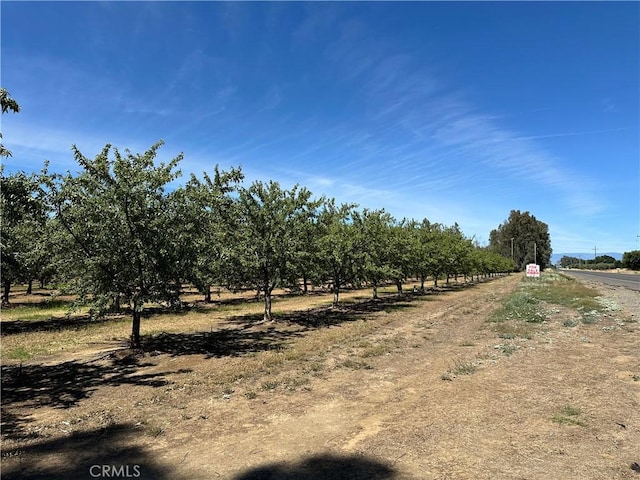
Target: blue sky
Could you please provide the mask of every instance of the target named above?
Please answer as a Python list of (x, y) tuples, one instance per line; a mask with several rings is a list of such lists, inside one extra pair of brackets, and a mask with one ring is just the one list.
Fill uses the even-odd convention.
[(316, 193), (370, 208), (385, 208), (396, 216), (459, 224), (466, 234), (487, 243), (489, 232), (507, 218), (511, 209), (527, 210), (549, 225), (554, 252), (626, 251), (638, 248), (640, 229), (639, 113), (640, 9), (639, 2), (539, 2), (283, 3), (205, 2), (2, 2), (1, 83), (22, 106), (21, 113), (2, 116), (4, 143), (14, 154), (4, 162), (8, 170), (38, 171), (46, 158), (54, 171), (76, 170), (70, 148), (73, 143), (91, 158), (107, 143), (141, 152), (160, 139), (166, 140), (159, 159), (168, 160), (182, 151), (186, 155), (181, 167), (184, 174), (241, 165), (249, 181), (274, 179), (289, 187), (298, 182)]

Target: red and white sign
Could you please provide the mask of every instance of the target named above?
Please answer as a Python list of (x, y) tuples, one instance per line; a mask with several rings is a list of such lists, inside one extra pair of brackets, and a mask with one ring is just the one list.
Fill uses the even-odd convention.
[(536, 277), (536, 278), (540, 277), (540, 266), (536, 264), (527, 264), (526, 269), (526, 276), (529, 277)]

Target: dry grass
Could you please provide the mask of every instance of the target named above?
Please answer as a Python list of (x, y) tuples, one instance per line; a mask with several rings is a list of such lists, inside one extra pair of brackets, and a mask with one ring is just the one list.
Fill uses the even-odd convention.
[[(51, 301), (44, 296), (19, 297), (22, 305), (2, 310), (2, 326), (7, 330), (9, 323), (17, 321), (24, 322), (24, 333), (4, 335), (0, 351), (2, 361), (34, 359), (62, 353), (68, 354), (89, 348), (104, 348), (120, 346), (130, 337), (131, 319), (128, 315), (109, 316), (101, 320), (89, 321), (86, 309), (67, 315), (71, 302), (69, 298)], [(239, 293), (221, 292), (221, 300), (246, 300), (236, 304), (198, 304), (197, 308), (177, 313), (161, 313), (143, 317), (141, 325), (141, 336), (150, 336), (166, 333), (184, 333), (209, 332), (219, 329), (230, 317), (259, 316), (265, 311), (263, 302), (255, 300), (255, 295), (248, 292)], [(274, 317), (331, 305), (332, 294), (296, 295), (284, 296), (285, 292), (276, 290), (272, 308)], [(346, 291), (341, 294), (341, 303), (347, 304), (370, 298), (368, 289)], [(57, 321), (58, 328), (30, 328), (33, 321)], [(185, 301), (196, 296), (188, 292)], [(292, 359), (298, 353), (290, 352)]]

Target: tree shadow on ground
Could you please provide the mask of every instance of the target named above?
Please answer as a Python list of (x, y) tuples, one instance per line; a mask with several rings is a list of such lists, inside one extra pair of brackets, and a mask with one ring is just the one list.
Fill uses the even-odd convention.
[(302, 336), (303, 332), (282, 331), (271, 325), (264, 330), (248, 330), (252, 326), (248, 324), (247, 328), (240, 328), (223, 329), (210, 332), (184, 333), (162, 333), (151, 336), (143, 336), (141, 343), (144, 350), (150, 352), (163, 353), (175, 356), (180, 355), (203, 355), (207, 358), (240, 356), (267, 350), (276, 350), (281, 348), (287, 340)]
[[(282, 349), (289, 340), (301, 337), (309, 330), (333, 326), (347, 322), (354, 321), (376, 312), (385, 311), (389, 313), (395, 310), (410, 307), (413, 297), (409, 295), (395, 295), (379, 299), (352, 303), (343, 303), (338, 306), (322, 307), (306, 310), (274, 314), (275, 322), (269, 324), (261, 323), (263, 314), (249, 314), (230, 317), (226, 321), (235, 327), (208, 332), (188, 333), (163, 333), (142, 337), (142, 348), (147, 351), (178, 355), (201, 354), (208, 358), (228, 356), (240, 356), (261, 351)], [(298, 327), (292, 331), (291, 325)]]
[[(337, 305), (325, 306), (304, 310), (289, 312), (278, 312), (273, 315), (276, 322), (283, 322), (299, 325), (308, 329), (326, 327), (360, 319), (364, 316), (383, 311), (390, 313), (396, 310), (409, 308), (416, 297), (412, 294), (395, 294), (374, 299), (353, 302), (343, 301)], [(253, 324), (263, 319), (263, 314), (246, 314), (228, 317), (227, 322), (244, 325)]]
[(232, 480), (392, 480), (399, 477), (397, 473), (391, 466), (362, 456), (340, 456), (329, 454), (322, 454), (306, 458), (295, 464), (275, 463), (253, 468), (236, 476)]
[[(257, 295), (254, 293), (253, 295), (222, 299), (218, 298), (213, 299), (209, 302), (202, 300), (198, 300), (192, 303), (189, 303), (187, 309), (199, 312), (208, 312), (214, 310), (218, 307), (235, 306), (245, 304), (264, 303), (264, 294)], [(301, 297), (329, 296), (331, 292), (327, 290), (318, 290), (305, 292), (293, 290), (288, 292), (271, 294), (272, 299), (283, 299)], [(213, 298), (216, 293), (212, 293)]]
[(128, 424), (122, 424), (100, 429), (76, 433), (66, 436), (32, 442), (22, 445), (15, 452), (3, 452), (2, 478), (17, 480), (36, 480), (110, 478), (135, 478), (147, 480), (161, 480), (173, 478), (168, 469), (158, 464), (153, 457), (139, 446), (134, 444), (136, 438), (144, 433), (140, 429)]
[(25, 425), (29, 422), (28, 417), (18, 416), (12, 411), (14, 407), (31, 409), (46, 406), (56, 408), (69, 408), (90, 396), (96, 389), (106, 386), (132, 385), (152, 387), (159, 387), (169, 384), (164, 375), (179, 373), (189, 373), (188, 369), (175, 372), (164, 372), (160, 374), (135, 374), (138, 368), (154, 365), (149, 363), (139, 363), (139, 358), (133, 353), (118, 357), (115, 352), (110, 362), (82, 362), (72, 361), (51, 365), (36, 364), (3, 366), (1, 370), (2, 378), (1, 385), (2, 407), (2, 433), (14, 438), (30, 437)]
[(62, 299), (39, 293), (35, 293), (31, 296), (40, 296), (46, 298), (46, 300), (37, 302), (21, 301), (13, 301), (7, 305), (3, 305), (3, 309), (9, 309), (29, 307), (29, 308), (46, 310), (47, 309), (58, 309), (64, 307), (70, 307), (74, 303), (72, 300)]
[(49, 318), (38, 320), (14, 320), (2, 322), (0, 335), (4, 336), (22, 333), (37, 332), (46, 332), (67, 330), (73, 330), (91, 325), (103, 324), (126, 319), (130, 320), (130, 316), (126, 312), (117, 314), (109, 314), (99, 318), (92, 317), (91, 315), (66, 316), (62, 317), (53, 316)]
[[(62, 316), (52, 316), (48, 318), (36, 320), (11, 320), (1, 322), (1, 328), (0, 335), (5, 336), (23, 333), (74, 330), (88, 326), (113, 323), (122, 321), (131, 322), (132, 318), (132, 311), (130, 307), (123, 307), (117, 312), (110, 311), (101, 315), (95, 315), (87, 314), (75, 315), (72, 313)], [(191, 308), (187, 306), (146, 306), (142, 314), (142, 318), (148, 318), (153, 315), (164, 314), (188, 314)], [(45, 307), (36, 307), (45, 310)]]

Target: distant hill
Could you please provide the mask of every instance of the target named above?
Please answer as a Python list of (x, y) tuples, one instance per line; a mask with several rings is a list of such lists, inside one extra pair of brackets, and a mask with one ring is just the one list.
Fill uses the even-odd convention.
[[(557, 253), (552, 254), (551, 259), (551, 263), (554, 264), (558, 263), (563, 256), (581, 258), (585, 260), (592, 260), (594, 257), (594, 252), (582, 253)], [(607, 255), (612, 257), (618, 260), (622, 260), (622, 253), (614, 252), (601, 252), (597, 251), (598, 256)]]

